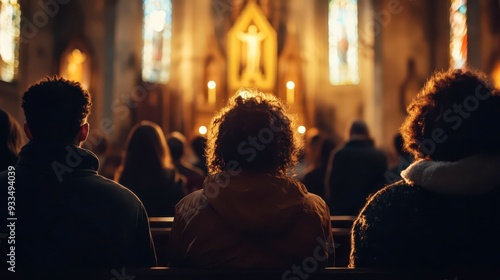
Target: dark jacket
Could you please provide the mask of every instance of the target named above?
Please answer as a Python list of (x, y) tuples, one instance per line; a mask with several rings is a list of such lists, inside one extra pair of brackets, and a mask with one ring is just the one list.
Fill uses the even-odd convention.
[(404, 179), (377, 192), (368, 202), (353, 225), (350, 267), (358, 267), (432, 269), (465, 268), (481, 266), (499, 267), (500, 261), (500, 206), (500, 178), (497, 174), (500, 169), (500, 160), (486, 160), (475, 158), (469, 158), (454, 163), (423, 161), (414, 163), (402, 173)]
[(293, 264), (302, 265), (304, 258), (318, 256), (316, 260), (319, 267), (328, 265), (328, 256), (333, 260), (333, 241), (331, 229), (329, 210), (325, 202), (316, 195), (308, 193), (304, 185), (292, 179), (262, 174), (226, 176), (217, 181), (217, 174), (206, 178), (203, 190), (196, 191), (187, 196), (178, 204), (169, 242), (170, 265), (176, 267), (225, 268), (290, 268)]
[(204, 174), (202, 170), (190, 164), (185, 163), (180, 161), (173, 162), (178, 172), (186, 178), (186, 188), (188, 193), (190, 193), (202, 188), (203, 183), (204, 179)]
[(325, 179), (327, 168), (326, 164), (320, 166), (306, 172), (302, 180), (301, 180), (303, 184), (307, 187), (308, 191), (317, 195), (324, 199), (326, 199), (325, 194)]
[(347, 143), (344, 147), (335, 153), (331, 165), (331, 171), (329, 179), (329, 186), (330, 190), (329, 199), (330, 207), (333, 215), (357, 215), (365, 203), (368, 196), (373, 193), (379, 190), (385, 183), (384, 173), (386, 172), (388, 163), (385, 154), (374, 147), (372, 141), (352, 140)]
[[(0, 172), (0, 182), (4, 187), (0, 197), (5, 208), (0, 211), (0, 216), (3, 223), (1, 232), (5, 232), (6, 210), (7, 195), (15, 196), (15, 208), (8, 217), (15, 217), (15, 241), (16, 269), (21, 270), (56, 267), (68, 269), (81, 267), (85, 269), (100, 268), (115, 268), (119, 271), (122, 267), (148, 267), (156, 265), (156, 258), (149, 228), (148, 217), (140, 200), (131, 192), (122, 186), (97, 174), (98, 162), (96, 156), (89, 151), (73, 145), (62, 147), (51, 147), (31, 141), (21, 149), (19, 161), (12, 172)], [(14, 192), (8, 194), (8, 176), (15, 177)], [(2, 256), (6, 255), (7, 243), (2, 241)], [(7, 264), (2, 260), (2, 267)]]
[(182, 188), (185, 188), (186, 178), (173, 169), (162, 169), (156, 178), (131, 178), (127, 176), (127, 174), (122, 173), (119, 183), (125, 186), (138, 196), (143, 203), (150, 217), (174, 216), (175, 205), (183, 198), (185, 194)]

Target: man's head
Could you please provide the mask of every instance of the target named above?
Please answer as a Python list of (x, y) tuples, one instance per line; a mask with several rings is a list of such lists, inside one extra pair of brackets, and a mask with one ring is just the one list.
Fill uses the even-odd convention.
[(31, 140), (58, 145), (79, 144), (87, 139), (88, 131), (88, 127), (87, 118), (90, 113), (91, 105), (91, 97), (89, 93), (81, 87), (79, 83), (67, 80), (60, 77), (55, 76), (53, 77), (47, 77), (33, 85), (25, 92), (22, 98), (22, 105), (26, 119), (25, 130), (27, 137)]
[(219, 112), (213, 119), (208, 134), (206, 154), (207, 158), (207, 164), (211, 173), (216, 173), (236, 165), (242, 168), (244, 172), (273, 173), (277, 172), (284, 174), (286, 170), (296, 164), (300, 145), (293, 120), (285, 112), (286, 104), (274, 96), (256, 91), (245, 89), (238, 92), (230, 99), (228, 105)]
[(487, 80), (485, 75), (473, 70), (464, 70), (458, 69), (444, 72), (437, 72), (433, 75), (407, 108), (408, 115), (400, 130), (404, 139), (404, 148), (413, 154), (415, 158), (424, 158), (442, 161), (454, 161), (473, 154), (484, 153), (500, 153), (500, 96), (493, 89)]
[(184, 151), (186, 140), (183, 134), (179, 132), (175, 131), (175, 132), (170, 133), (167, 138), (167, 142), (172, 158), (172, 160), (177, 161), (179, 161), (182, 157), (184, 155)]
[(371, 140), (369, 130), (367, 125), (364, 121), (360, 120), (355, 120), (357, 121), (353, 121), (350, 127), (349, 134), (349, 139), (352, 140)]
[(207, 142), (206, 138), (202, 136), (196, 136), (191, 142), (191, 147), (196, 156), (201, 160), (205, 158), (205, 150)]

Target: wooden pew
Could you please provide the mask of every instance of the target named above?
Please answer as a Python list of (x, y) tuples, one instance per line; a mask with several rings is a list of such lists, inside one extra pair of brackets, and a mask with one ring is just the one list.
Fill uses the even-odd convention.
[[(356, 216), (331, 216), (330, 218), (332, 225), (333, 228), (351, 228), (354, 220), (356, 219)], [(150, 226), (153, 228), (163, 227), (164, 228), (171, 228), (174, 218), (172, 217), (151, 217), (149, 218)]]
[[(352, 224), (356, 217), (354, 216), (331, 216), (332, 232), (334, 237), (336, 256), (335, 265), (338, 267), (345, 267), (348, 265), (350, 249), (350, 232)], [(152, 236), (155, 244), (158, 261), (158, 265), (163, 266), (168, 266), (168, 255), (167, 250), (169, 237), (173, 221), (173, 217), (150, 217), (149, 219)]]

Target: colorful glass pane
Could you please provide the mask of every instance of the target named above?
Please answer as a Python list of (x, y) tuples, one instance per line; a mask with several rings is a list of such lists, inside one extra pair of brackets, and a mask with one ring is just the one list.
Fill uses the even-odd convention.
[(158, 83), (164, 83), (168, 82), (170, 75), (171, 53), (172, 25), (172, 5), (171, 0), (144, 0), (143, 5), (144, 14), (143, 23), (143, 41), (142, 70), (142, 76), (144, 81)]
[(0, 79), (7, 82), (11, 82), (17, 79), (17, 77), (19, 62), (18, 58), (19, 54), (20, 30), (21, 11), (17, 0), (0, 0), (0, 75)]
[(329, 76), (331, 84), (335, 85), (358, 84), (359, 80), (358, 55), (358, 13), (357, 0), (329, 0), (329, 14), (328, 18), (329, 34), (329, 67), (330, 71)]
[(462, 68), (466, 66), (467, 60), (467, 0), (451, 0), (450, 15), (450, 23), (451, 27), (450, 38), (450, 54), (451, 60), (450, 64), (452, 68)]

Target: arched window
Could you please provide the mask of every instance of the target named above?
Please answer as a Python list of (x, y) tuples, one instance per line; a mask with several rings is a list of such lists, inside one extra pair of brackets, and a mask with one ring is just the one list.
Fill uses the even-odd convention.
[(329, 12), (328, 16), (329, 38), (329, 78), (332, 85), (359, 84), (358, 51), (358, 5), (357, 0), (329, 0)]
[(170, 76), (171, 54), (172, 24), (172, 4), (171, 0), (144, 0), (143, 5), (143, 43), (142, 66), (142, 76), (144, 81), (155, 83), (168, 83)]
[(7, 82), (11, 82), (17, 79), (19, 60), (20, 25), (21, 15), (20, 6), (17, 0), (0, 0), (0, 80)]
[(467, 59), (467, 0), (451, 0), (450, 13), (450, 23), (451, 27), (450, 34), (450, 66), (455, 69), (460, 68), (466, 67)]

